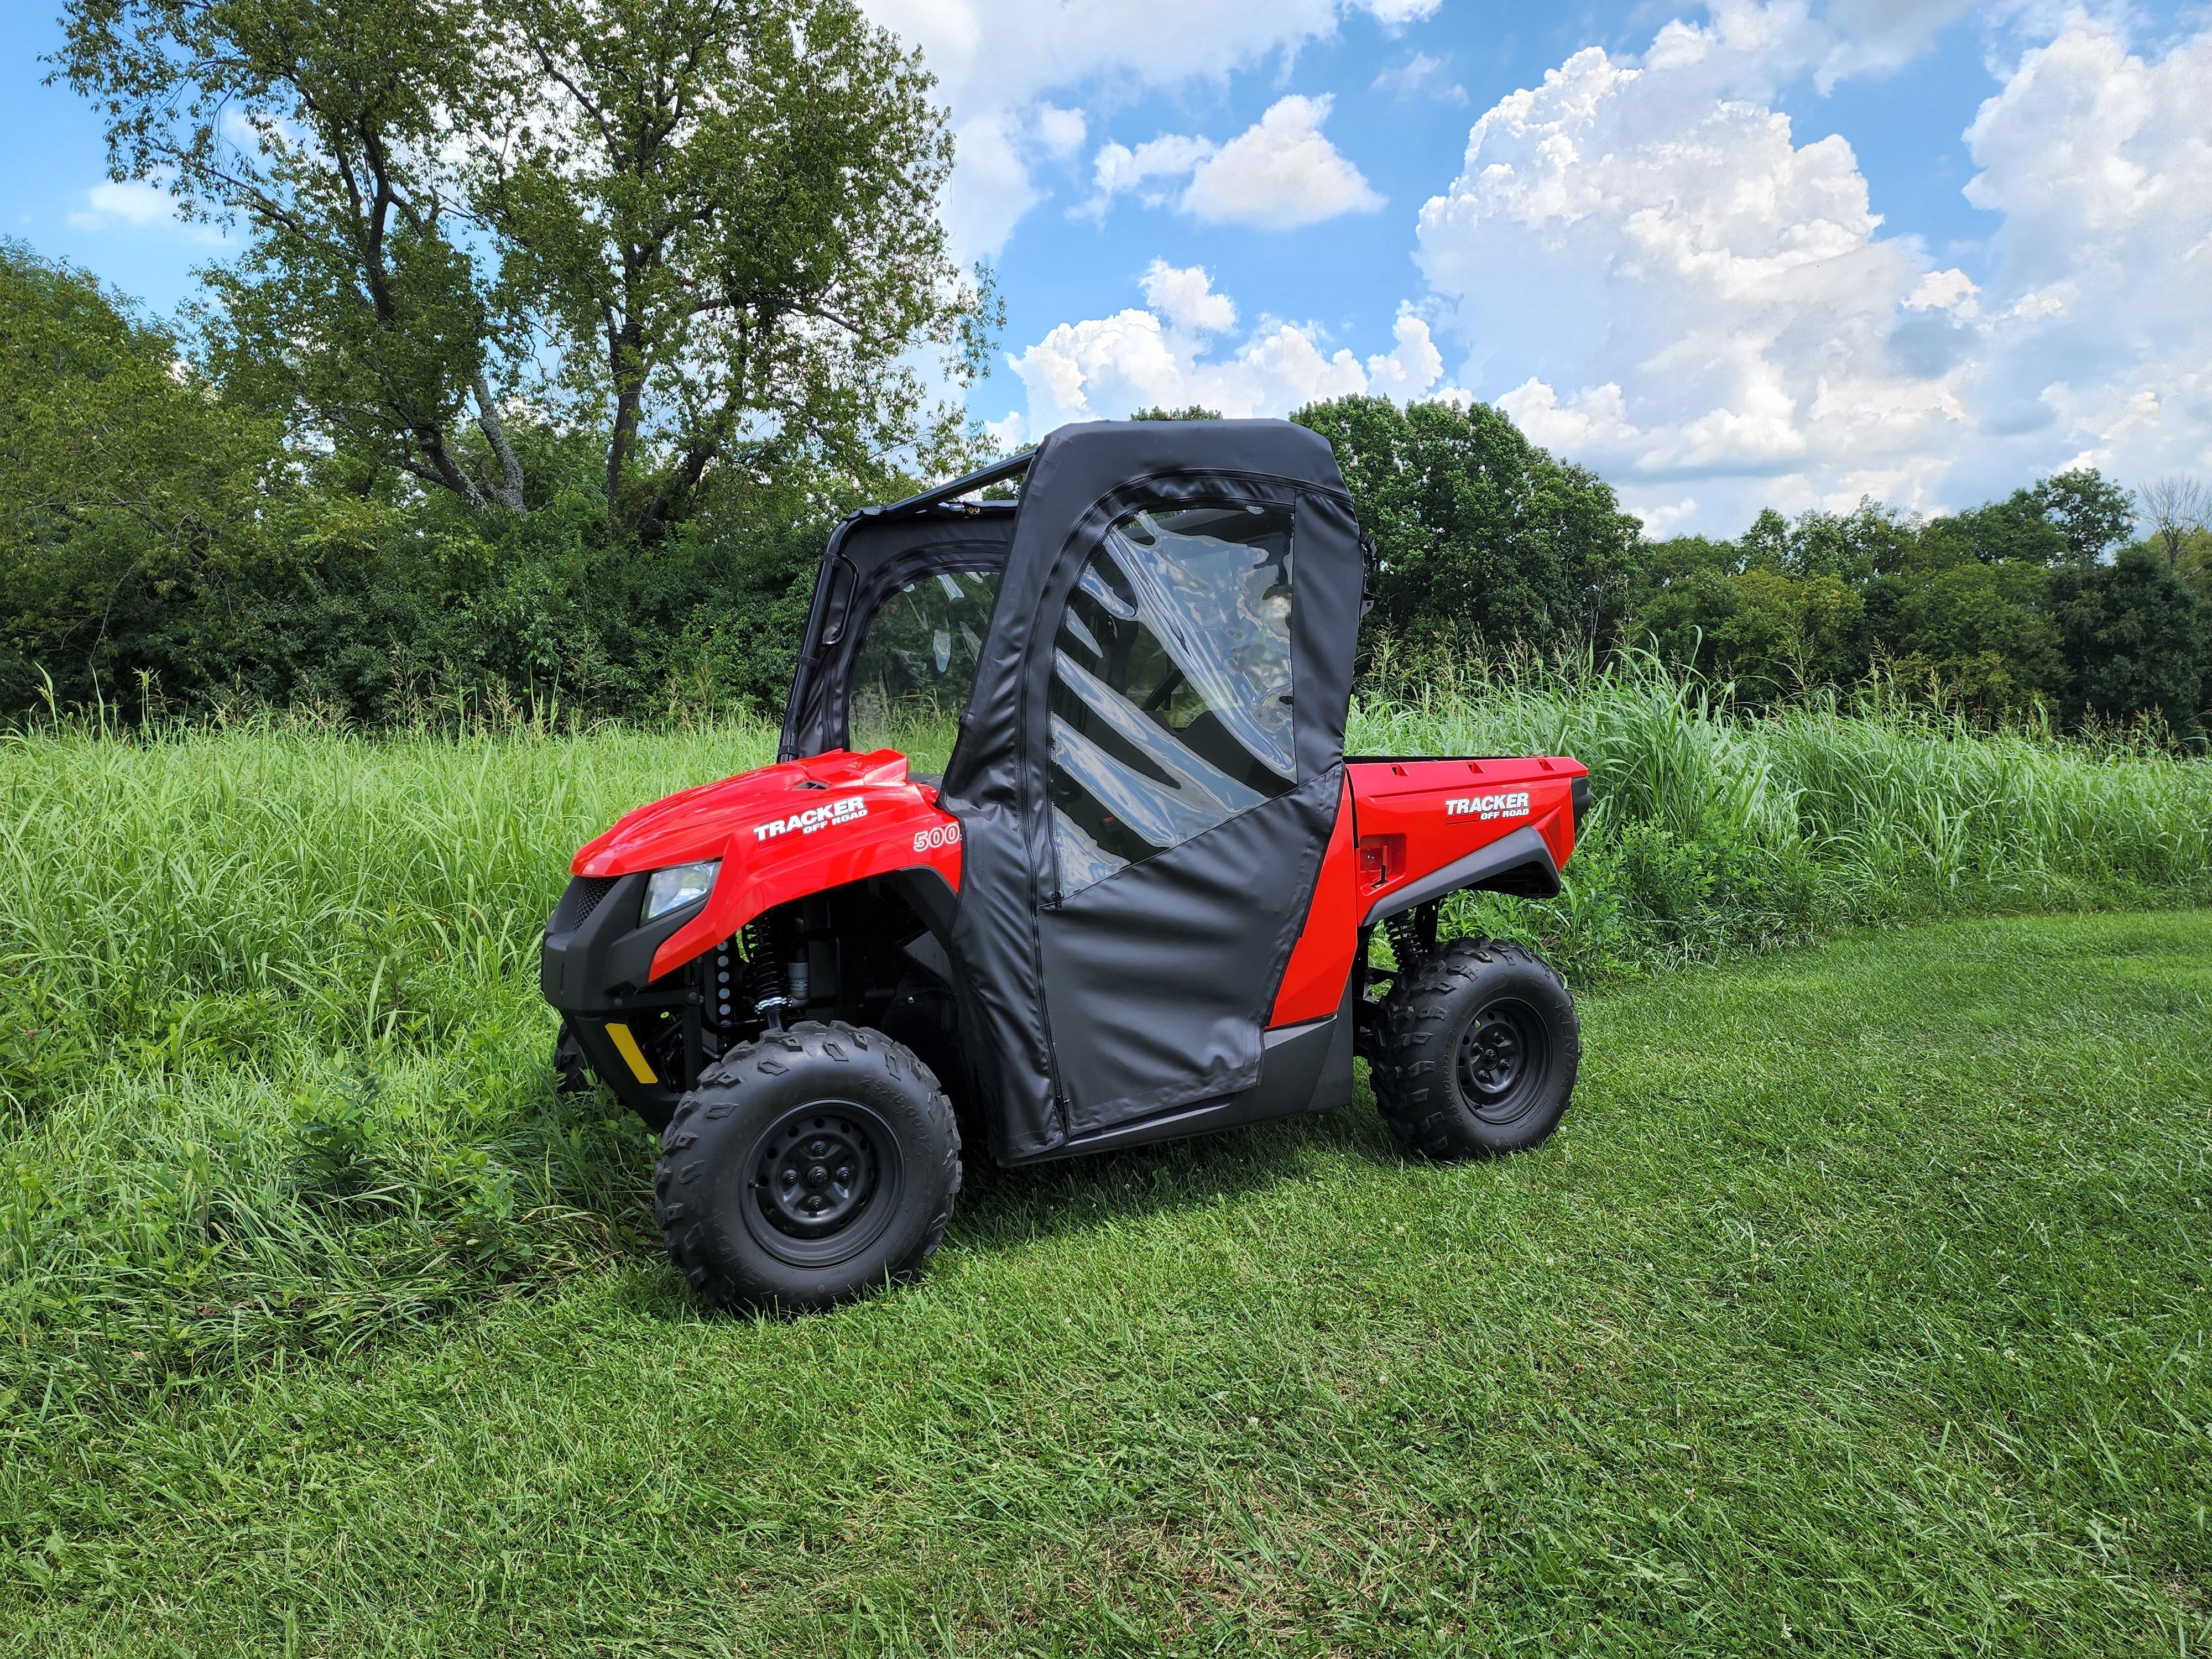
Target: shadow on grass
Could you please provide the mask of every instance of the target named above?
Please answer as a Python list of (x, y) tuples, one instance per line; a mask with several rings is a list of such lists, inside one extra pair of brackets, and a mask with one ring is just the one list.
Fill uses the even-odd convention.
[[(1328, 1166), (1351, 1163), (1419, 1172), (1426, 1164), (1406, 1154), (1381, 1121), (1362, 1076), (1350, 1106), (1183, 1139), (1036, 1165), (1003, 1167), (981, 1151), (975, 1125), (963, 1123), (967, 1153), (963, 1188), (944, 1243), (948, 1251), (994, 1255), (1262, 1194), (1273, 1188), (1318, 1179)], [(715, 1316), (689, 1291), (657, 1248), (633, 1253), (633, 1270), (616, 1299), (626, 1310), (646, 1317), (684, 1319)]]

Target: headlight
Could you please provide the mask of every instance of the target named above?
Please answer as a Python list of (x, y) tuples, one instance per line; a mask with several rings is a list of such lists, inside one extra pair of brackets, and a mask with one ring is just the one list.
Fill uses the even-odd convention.
[(641, 921), (646, 922), (702, 899), (711, 890), (719, 870), (719, 859), (675, 866), (655, 872), (649, 878)]

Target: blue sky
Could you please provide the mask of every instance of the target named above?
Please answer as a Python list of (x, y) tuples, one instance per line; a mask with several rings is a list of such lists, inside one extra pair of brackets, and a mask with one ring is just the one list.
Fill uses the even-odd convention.
[[(1721, 0), (1720, 4), (1537, 6), (1459, 0), (863, 0), (872, 15), (921, 46), (936, 71), (961, 144), (948, 218), (964, 253), (993, 261), (1008, 307), (1000, 359), (969, 406), (1009, 439), (1158, 400), (1270, 414), (1345, 389), (1498, 401), (1540, 441), (1607, 476), (1654, 528), (1734, 532), (1761, 506), (1844, 507), (1866, 493), (1925, 510), (1967, 504), (2066, 465), (2096, 464), (2124, 480), (2212, 466), (2212, 13), (2203, 6), (2042, 7), (2027, 0)], [(84, 264), (161, 311), (191, 294), (192, 267), (223, 250), (171, 220), (145, 187), (106, 185), (97, 120), (65, 90), (40, 85), (57, 32), (46, 8), (14, 7), (0, 27), (0, 136), (15, 163), (0, 176), (0, 226), (42, 252)]]

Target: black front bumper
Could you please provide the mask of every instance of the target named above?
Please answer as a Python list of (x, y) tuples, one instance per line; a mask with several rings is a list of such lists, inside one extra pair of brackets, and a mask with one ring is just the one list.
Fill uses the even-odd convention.
[(703, 1054), (702, 1018), (704, 994), (696, 961), (653, 981), (650, 966), (659, 946), (697, 915), (703, 900), (641, 926), (639, 920), (648, 876), (641, 872), (618, 878), (574, 877), (547, 924), (541, 957), (541, 989), (548, 1002), (561, 1012), (593, 1069), (621, 1100), (656, 1127), (665, 1122), (683, 1093), (696, 1085)]

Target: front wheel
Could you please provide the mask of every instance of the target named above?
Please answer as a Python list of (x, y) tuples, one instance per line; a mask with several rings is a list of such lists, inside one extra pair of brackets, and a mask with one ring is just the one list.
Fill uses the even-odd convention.
[(909, 1050), (877, 1030), (805, 1021), (730, 1050), (681, 1101), (663, 1134), (654, 1182), (656, 1217), (675, 1265), (696, 1290), (715, 1305), (817, 1311), (919, 1272), (939, 1243), (960, 1185), (959, 1141), (950, 1103), (933, 1073)]
[(1580, 1060), (1579, 1030), (1571, 997), (1559, 976), (1535, 954), (1508, 942), (1461, 939), (1440, 946), (1400, 978), (1381, 1007), (1370, 1075), (1379, 1109), (1401, 1142), (1432, 1158), (1448, 1159), (1521, 1152), (1541, 1143), (1556, 1127), (1568, 1105)]

